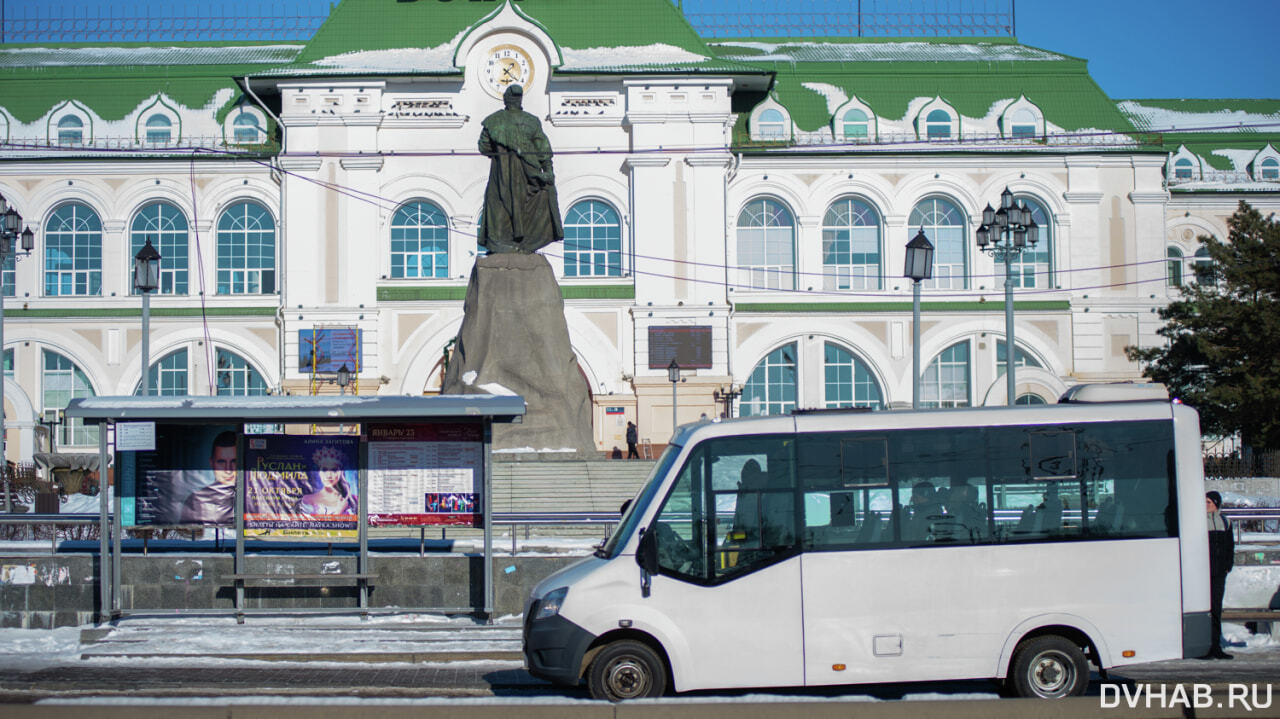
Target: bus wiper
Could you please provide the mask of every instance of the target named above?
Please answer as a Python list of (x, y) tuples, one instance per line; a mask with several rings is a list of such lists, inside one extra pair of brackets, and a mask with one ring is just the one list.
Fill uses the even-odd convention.
[(604, 547), (608, 540), (608, 537), (594, 547), (593, 555), (600, 558), (608, 558), (608, 554), (605, 552)]

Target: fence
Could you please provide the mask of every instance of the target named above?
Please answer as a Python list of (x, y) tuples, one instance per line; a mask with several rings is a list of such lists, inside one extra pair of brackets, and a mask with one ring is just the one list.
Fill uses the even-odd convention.
[(1204, 465), (1204, 475), (1206, 479), (1235, 479), (1280, 477), (1280, 450), (1257, 452), (1204, 453), (1203, 457)]
[[(39, 4), (11, 7), (0, 20), (0, 43), (204, 41), (301, 41), (309, 39), (329, 17), (330, 0), (295, 0), (273, 3), (216, 0), (208, 3), (180, 5), (147, 2), (117, 3), (96, 7), (89, 3), (70, 8)], [(791, 37), (814, 36), (874, 37), (969, 36), (1016, 36), (1015, 0), (730, 0), (673, 0), (696, 31), (704, 37)]]

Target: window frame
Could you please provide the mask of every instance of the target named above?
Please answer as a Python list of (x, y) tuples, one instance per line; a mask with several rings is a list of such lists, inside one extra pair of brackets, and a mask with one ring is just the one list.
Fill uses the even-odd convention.
[[(390, 265), (389, 278), (397, 280), (438, 280), (450, 278), (450, 256), (453, 233), (449, 216), (439, 204), (425, 198), (413, 198), (399, 205), (392, 215), (389, 225), (388, 261)], [(396, 224), (400, 219), (429, 218), (438, 215), (439, 224)], [(411, 258), (413, 270), (421, 272), (425, 261), (429, 259), (432, 275), (407, 275)], [(398, 250), (398, 243), (402, 243)]]
[[(923, 229), (935, 248), (933, 278), (922, 281), (922, 286), (929, 289), (968, 289), (971, 257), (968, 239), (969, 218), (962, 205), (950, 196), (938, 194), (924, 196), (915, 202), (908, 217), (908, 226)], [(959, 224), (941, 224), (937, 221), (941, 215), (952, 215), (959, 219)], [(958, 253), (960, 260), (958, 264), (954, 261), (943, 262), (944, 250), (953, 257)], [(938, 208), (940, 204), (947, 206), (945, 213)], [(928, 210), (922, 210), (926, 203), (932, 203)], [(959, 270), (959, 283), (955, 272), (957, 266)]]
[[(758, 195), (745, 202), (738, 213), (734, 231), (735, 239), (735, 258), (738, 289), (748, 291), (766, 291), (771, 290), (794, 291), (796, 287), (798, 228), (794, 213), (788, 204), (773, 196)], [(789, 247), (789, 263), (768, 263), (773, 251), (769, 243), (777, 243), (779, 238), (770, 236), (771, 231), (778, 232), (787, 230)], [(744, 262), (744, 255), (759, 254), (763, 262), (748, 264)], [(779, 218), (785, 218), (789, 224), (771, 224)], [(759, 208), (752, 210), (758, 202)]]
[[(221, 296), (276, 295), (279, 290), (277, 262), (279, 249), (278, 228), (275, 218), (264, 204), (255, 199), (243, 198), (231, 202), (218, 213), (215, 228), (216, 261), (215, 266), (215, 294)], [(255, 207), (261, 211), (259, 215), (250, 218), (248, 211)], [(260, 249), (267, 246), (267, 237), (270, 242), (270, 253), (264, 252)], [(244, 210), (239, 218), (232, 215), (242, 206)], [(260, 224), (265, 217), (271, 227), (265, 228)], [(240, 222), (240, 226), (224, 226), (228, 221), (232, 224)], [(266, 265), (264, 258), (271, 260)], [(257, 225), (250, 227), (250, 221)]]
[[(618, 279), (626, 276), (622, 215), (611, 202), (595, 197), (587, 197), (575, 201), (565, 213), (563, 222), (565, 235), (563, 242), (562, 276), (567, 279), (591, 278)], [(574, 221), (580, 217), (593, 220), (601, 216), (606, 222), (580, 222)], [(586, 232), (586, 237), (574, 236), (576, 232)], [(585, 267), (588, 272), (580, 272)], [(584, 255), (588, 260), (583, 262)]]
[[(824, 213), (821, 229), (822, 233), (823, 285), (824, 290), (883, 290), (885, 276), (884, 225), (881, 213), (868, 199), (858, 195), (844, 195), (832, 201)], [(875, 264), (854, 263), (854, 258), (869, 254), (856, 251), (858, 243), (857, 237), (863, 228), (872, 228), (874, 232)], [(830, 257), (848, 255), (848, 262), (829, 262)], [(870, 217), (872, 223), (857, 222)], [(845, 271), (846, 276), (842, 278), (840, 271)], [(846, 233), (845, 237), (840, 237), (839, 233)]]
[[(45, 223), (42, 278), (43, 297), (67, 297), (102, 296), (102, 289), (104, 229), (100, 214), (93, 208), (79, 199), (59, 204), (51, 211)], [(68, 218), (61, 214), (67, 211), (71, 213)], [(62, 253), (56, 258), (52, 253)]]
[[(164, 295), (184, 296), (189, 294), (190, 226), (184, 211), (168, 200), (155, 200), (146, 203), (135, 212), (129, 226), (130, 258), (136, 256), (148, 238), (152, 239), (153, 245), (160, 254), (160, 284), (154, 293)], [(130, 277), (126, 281), (132, 295), (139, 294)], [(154, 218), (146, 215), (154, 209), (157, 214)]]

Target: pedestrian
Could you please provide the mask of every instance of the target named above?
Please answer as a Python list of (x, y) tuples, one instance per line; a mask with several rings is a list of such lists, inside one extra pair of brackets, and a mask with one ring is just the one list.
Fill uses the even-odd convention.
[(637, 451), (638, 435), (638, 431), (636, 425), (628, 420), (626, 434), (626, 440), (628, 447), (627, 459), (636, 458), (640, 458)]
[(1208, 491), (1206, 495), (1206, 505), (1208, 528), (1211, 604), (1211, 648), (1205, 659), (1232, 659), (1232, 655), (1225, 652), (1221, 647), (1223, 599), (1225, 590), (1225, 581), (1234, 564), (1235, 545), (1231, 524), (1228, 519), (1220, 514), (1222, 497), (1218, 491)]

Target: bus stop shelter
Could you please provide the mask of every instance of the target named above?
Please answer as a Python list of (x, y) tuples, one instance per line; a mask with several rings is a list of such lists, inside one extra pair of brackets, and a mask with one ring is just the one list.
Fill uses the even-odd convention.
[[(425, 453), (382, 451), (382, 447), (414, 447), (414, 441), (425, 433), (429, 438), (465, 436), (468, 441), (450, 443), (464, 450), (480, 501), (464, 508), (483, 525), (483, 614), (491, 616), (494, 608), (492, 515), (492, 424), (521, 422), (527, 408), (522, 397), (510, 395), (369, 396), (365, 397), (327, 396), (202, 397), (192, 396), (108, 396), (74, 399), (67, 407), (66, 416), (99, 426), (99, 466), (107, 467), (111, 448), (123, 464), (140, 462), (206, 427), (235, 426), (235, 460), (234, 525), (236, 532), (233, 571), (236, 616), (253, 611), (284, 611), (269, 609), (245, 609), (244, 581), (263, 577), (246, 572), (245, 543), (247, 480), (252, 468), (245, 466), (246, 452), (267, 444), (270, 437), (307, 437), (305, 431), (286, 434), (269, 431), (272, 425), (339, 427), (337, 434), (358, 437), (358, 460), (348, 470), (357, 476), (356, 538), (359, 546), (355, 578), (358, 583), (358, 612), (368, 613), (368, 547), (371, 439), (375, 446), (375, 480), (389, 471), (386, 456), (436, 457), (435, 450)], [(121, 595), (121, 539), (124, 520), (122, 487), (126, 468), (115, 467), (115, 492), (101, 491), (99, 584), (100, 590), (99, 621), (124, 616)], [(431, 607), (437, 611), (475, 611), (476, 607)], [(129, 505), (130, 526), (136, 526), (139, 509)], [(336, 456), (338, 452), (321, 448), (315, 456)], [(378, 439), (405, 440), (399, 444), (377, 444)], [(415, 467), (396, 466), (394, 470), (411, 470)], [(406, 514), (412, 524), (416, 515)], [(429, 473), (437, 468), (421, 467)]]

